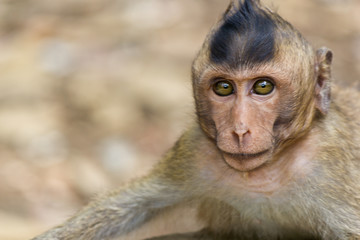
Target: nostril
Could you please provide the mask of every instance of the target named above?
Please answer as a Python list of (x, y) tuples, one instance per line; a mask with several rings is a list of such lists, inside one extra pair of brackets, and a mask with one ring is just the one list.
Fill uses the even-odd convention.
[(235, 131), (232, 133), (233, 141), (237, 146), (238, 147), (240, 147), (240, 140), (241, 142), (240, 137)]
[(242, 144), (245, 146), (249, 144), (251, 135), (249, 130), (245, 132), (242, 136)]

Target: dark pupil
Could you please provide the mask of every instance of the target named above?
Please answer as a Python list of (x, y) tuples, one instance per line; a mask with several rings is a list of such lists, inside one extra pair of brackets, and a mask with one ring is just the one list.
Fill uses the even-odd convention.
[(267, 85), (266, 81), (265, 81), (260, 84), (262, 88), (265, 88)]
[(222, 86), (224, 89), (228, 89), (229, 88), (229, 84), (225, 83), (223, 83)]

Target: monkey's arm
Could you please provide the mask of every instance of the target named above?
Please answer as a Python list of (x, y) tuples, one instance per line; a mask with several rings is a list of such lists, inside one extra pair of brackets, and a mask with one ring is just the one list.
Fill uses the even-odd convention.
[(187, 142), (191, 142), (189, 134), (185, 133), (159, 164), (154, 169), (149, 175), (137, 181), (133, 182), (127, 186), (119, 190), (106, 195), (91, 203), (77, 214), (61, 225), (54, 228), (35, 238), (34, 240), (48, 239), (59, 240), (68, 240), (73, 239), (82, 240), (94, 240), (107, 239), (126, 234), (137, 228), (153, 217), (163, 209), (185, 200), (190, 195), (186, 192), (189, 176), (189, 171), (185, 174), (182, 169), (184, 169), (186, 164), (191, 162), (190, 155), (186, 149)]
[(94, 240), (107, 239), (113, 237), (122, 235), (130, 232), (141, 225), (154, 216), (163, 208), (175, 204), (180, 200), (176, 197), (177, 193), (168, 185), (161, 184), (158, 179), (151, 179), (145, 178), (136, 182), (124, 189), (105, 196), (91, 203), (76, 215), (61, 225), (50, 230), (35, 238), (37, 240), (44, 239), (48, 239), (68, 240), (73, 239)]

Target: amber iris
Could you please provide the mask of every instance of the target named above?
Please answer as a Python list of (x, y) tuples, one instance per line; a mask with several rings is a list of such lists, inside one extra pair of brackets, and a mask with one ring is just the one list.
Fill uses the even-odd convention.
[(216, 82), (213, 86), (213, 90), (217, 95), (222, 96), (226, 96), (230, 95), (234, 93), (234, 88), (231, 82), (224, 80), (225, 81), (220, 81)]
[(270, 81), (266, 79), (263, 79), (256, 81), (253, 87), (253, 92), (259, 95), (265, 95), (269, 94), (273, 91), (274, 87), (274, 84)]

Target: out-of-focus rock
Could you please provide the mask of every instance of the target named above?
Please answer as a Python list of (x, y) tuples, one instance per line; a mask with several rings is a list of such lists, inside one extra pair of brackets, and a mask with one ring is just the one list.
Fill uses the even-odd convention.
[(135, 171), (136, 153), (134, 148), (128, 143), (124, 140), (118, 139), (110, 139), (105, 140), (101, 142), (99, 150), (100, 158), (102, 164), (105, 169), (109, 172), (114, 173), (112, 174), (126, 175), (130, 173)]

